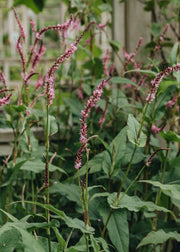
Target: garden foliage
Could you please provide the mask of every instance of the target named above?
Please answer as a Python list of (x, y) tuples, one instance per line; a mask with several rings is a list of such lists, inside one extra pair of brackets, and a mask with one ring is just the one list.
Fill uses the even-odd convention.
[[(14, 11), (19, 28), (19, 37), (17, 43), (17, 52), (21, 60), (22, 74), (22, 86), (13, 89), (9, 88), (2, 69), (0, 73), (1, 85), (0, 93), (1, 119), (1, 127), (11, 127), (14, 134), (13, 150), (11, 155), (1, 160), (0, 183), (0, 251), (5, 252), (36, 252), (117, 251), (121, 252), (134, 251), (178, 251), (180, 239), (179, 210), (180, 206), (180, 135), (179, 127), (180, 65), (179, 42), (173, 43), (168, 36), (168, 31), (174, 28), (170, 18), (166, 18), (162, 26), (152, 22), (152, 41), (147, 45), (143, 45), (143, 38), (140, 38), (134, 51), (130, 53), (123, 49), (124, 56), (122, 69), (117, 69), (112, 60), (112, 53), (120, 53), (117, 41), (109, 41), (110, 47), (105, 53), (96, 45), (95, 34), (105, 32), (104, 28), (111, 24), (101, 24), (100, 15), (104, 12), (111, 10), (111, 1), (91, 1), (89, 6), (79, 1), (74, 1), (74, 5), (67, 4), (70, 12), (69, 19), (63, 24), (37, 29), (31, 20), (31, 28), (34, 39), (32, 46), (26, 53), (23, 48), (26, 34), (16, 11)], [(40, 60), (46, 49), (43, 42), (45, 34), (50, 30), (59, 34), (62, 43), (60, 55), (48, 70), (44, 70)], [(162, 14), (167, 17), (166, 9), (169, 4), (180, 9), (179, 1), (158, 1)], [(144, 63), (135, 61), (139, 48), (146, 46), (147, 59)], [(155, 1), (145, 1), (145, 11), (154, 11)], [(44, 133), (42, 138), (36, 137), (31, 129), (41, 127)], [(76, 31), (75, 38), (67, 39), (72, 30)]]

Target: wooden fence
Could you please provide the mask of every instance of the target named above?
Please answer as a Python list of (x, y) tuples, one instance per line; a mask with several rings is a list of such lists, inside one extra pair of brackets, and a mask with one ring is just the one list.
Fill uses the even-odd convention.
[[(143, 11), (143, 4), (138, 0), (129, 0), (121, 4), (119, 0), (113, 0), (113, 8), (112, 15), (105, 13), (102, 16), (102, 23), (105, 23), (107, 21), (112, 21), (113, 25), (112, 31), (107, 29), (109, 39), (113, 39), (118, 41), (121, 43), (122, 47), (126, 47), (127, 51), (129, 52), (133, 51), (140, 37), (144, 37), (144, 44), (150, 40), (150, 31), (151, 17), (149, 13)], [(27, 36), (26, 43), (26, 47), (29, 48), (29, 22), (32, 17), (36, 23), (38, 22), (39, 27), (43, 27), (48, 21), (52, 24), (54, 19), (54, 22), (63, 23), (65, 19), (66, 7), (64, 3), (60, 1), (60, 3), (55, 5), (49, 5), (47, 0), (47, 6), (40, 15), (35, 15), (32, 11), (24, 6), (18, 7), (17, 10), (21, 17), (22, 23), (25, 29)], [(4, 9), (0, 8), (0, 22), (2, 28), (0, 31), (0, 58), (3, 58), (3, 63), (5, 60), (5, 52), (7, 49), (5, 48), (3, 43), (4, 35), (7, 35), (7, 45), (9, 52), (9, 56), (12, 57), (11, 62), (11, 66), (13, 63), (13, 58), (16, 65), (17, 61), (14, 57), (17, 56), (16, 51), (16, 43), (19, 33), (19, 29), (16, 23), (13, 11), (9, 11), (6, 18), (3, 18), (3, 10)], [(101, 43), (101, 47), (104, 52), (107, 48), (107, 38), (103, 34), (100, 36), (104, 36)], [(117, 68), (121, 68), (121, 64), (117, 57), (115, 57), (115, 61)], [(12, 6), (13, 0), (8, 0), (7, 7)], [(5, 69), (7, 76), (9, 76), (8, 67)], [(11, 60), (7, 59), (8, 64), (2, 63), (7, 66)], [(122, 49), (119, 53), (122, 58)]]
[[(112, 30), (107, 28), (106, 32), (108, 33), (109, 39), (113, 39), (119, 41), (122, 46), (126, 48), (127, 52), (133, 52), (137, 44), (140, 37), (143, 37), (143, 45), (150, 41), (151, 31), (150, 33), (151, 21), (151, 13), (143, 11), (144, 6), (143, 1), (139, 0), (126, 0), (125, 3), (120, 3), (120, 0), (112, 0), (112, 16), (108, 13), (104, 13), (102, 16), (102, 23), (105, 23), (107, 21), (112, 21), (113, 26)], [(23, 25), (27, 34), (26, 47), (29, 48), (29, 43), (31, 42), (29, 38), (29, 28), (30, 30), (29, 22), (31, 18), (37, 23), (39, 27), (43, 27), (49, 23), (51, 24), (56, 23), (62, 23), (66, 20), (65, 16), (66, 10), (66, 5), (61, 1), (56, 4), (50, 4), (49, 0), (47, 0), (47, 5), (44, 9), (43, 12), (38, 15), (36, 15), (29, 9), (24, 6), (18, 7), (17, 10), (20, 15)], [(0, 8), (0, 22), (1, 26), (0, 33), (0, 58), (3, 58), (4, 62), (6, 48), (4, 47), (3, 40), (5, 33), (7, 36), (7, 46), (9, 51), (10, 57), (14, 57), (11, 60), (11, 65), (13, 64), (13, 60), (16, 55), (17, 57), (16, 48), (16, 43), (19, 33), (19, 29), (16, 23), (13, 11), (9, 11), (6, 18), (3, 17), (3, 10), (4, 9)], [(103, 34), (100, 35), (104, 37), (101, 40), (101, 47), (104, 52), (108, 46), (106, 36)], [(115, 55), (115, 62), (117, 69), (121, 69), (121, 63)], [(7, 7), (12, 6), (13, 0), (4, 1)], [(123, 60), (122, 50), (118, 52), (120, 56)], [(169, 37), (173, 38), (174, 36), (171, 32)], [(6, 68), (6, 73), (9, 77), (9, 75)], [(16, 64), (16, 60), (15, 58), (14, 64)], [(140, 57), (143, 56), (139, 53)]]

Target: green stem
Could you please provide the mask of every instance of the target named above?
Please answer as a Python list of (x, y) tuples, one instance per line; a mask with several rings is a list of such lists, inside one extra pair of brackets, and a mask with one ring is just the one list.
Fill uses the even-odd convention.
[(89, 235), (85, 235), (86, 241), (87, 252), (89, 252)]
[[(166, 154), (164, 163), (163, 168), (161, 179), (161, 183), (165, 182), (164, 181), (164, 179), (166, 168), (167, 162), (168, 150), (166, 150)], [(157, 193), (155, 203), (157, 205), (159, 205), (162, 191), (161, 188), (160, 188)], [(153, 229), (154, 231), (156, 230), (157, 222), (158, 214), (156, 211), (156, 215), (153, 220)], [(169, 144), (166, 146), (169, 147)]]
[[(47, 105), (47, 110), (46, 127), (46, 172), (45, 170), (46, 174), (45, 176), (47, 177), (45, 179), (47, 183), (46, 188), (46, 203), (49, 205), (50, 200), (49, 195), (49, 105)], [(51, 247), (50, 226), (47, 230), (48, 239), (49, 251), (50, 252), (51, 252)], [(50, 212), (51, 211), (47, 210), (47, 222), (49, 225), (50, 221)]]
[(86, 208), (84, 208), (83, 197), (82, 190), (80, 177), (79, 173), (79, 169), (77, 170), (78, 176), (78, 181), (80, 196), (81, 204), (83, 213), (84, 213), (84, 209)]
[[(134, 150), (131, 157), (129, 164), (123, 179), (119, 189), (117, 193), (117, 195), (116, 199), (114, 203), (115, 205), (119, 203), (119, 196), (122, 190), (122, 188), (127, 177), (132, 164), (133, 159), (135, 155), (139, 142), (142, 129), (145, 118), (145, 117), (149, 103), (147, 102), (143, 110), (140, 122), (140, 127), (138, 132), (136, 144), (134, 148)], [(109, 221), (113, 211), (112, 207), (108, 217), (105, 225), (102, 232), (101, 237), (103, 237)], [(129, 186), (128, 189), (129, 191)], [(143, 168), (144, 170), (144, 167)]]
[(101, 238), (103, 238), (107, 227), (109, 221), (114, 210), (114, 209), (111, 208), (110, 212), (107, 219), (102, 232), (101, 234)]
[(86, 171), (86, 176), (85, 191), (86, 189), (85, 193), (85, 197), (84, 199), (85, 205), (85, 227), (87, 231), (88, 229), (88, 225), (89, 221), (88, 214), (88, 165), (89, 155), (87, 151), (87, 156)]

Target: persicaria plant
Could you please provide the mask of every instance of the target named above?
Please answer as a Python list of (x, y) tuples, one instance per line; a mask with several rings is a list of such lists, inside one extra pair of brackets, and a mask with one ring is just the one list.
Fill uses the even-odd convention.
[[(0, 77), (2, 85), (0, 92), (0, 103), (3, 128), (12, 128), (12, 153), (1, 158), (0, 186), (1, 194), (0, 219), (0, 251), (13, 252), (29, 251), (42, 252), (116, 251), (120, 252), (135, 251), (160, 251), (167, 252), (179, 250), (180, 234), (179, 220), (180, 196), (180, 157), (179, 112), (180, 78), (179, 45), (175, 44), (165, 59), (167, 68), (161, 69), (160, 58), (155, 56), (161, 51), (169, 29), (173, 29), (171, 25), (166, 25), (150, 54), (147, 62), (137, 61), (136, 56), (143, 45), (143, 40), (141, 36), (133, 53), (123, 49), (124, 56), (122, 69), (117, 69), (112, 59), (115, 50), (113, 46), (103, 51), (96, 45), (96, 34), (104, 32), (109, 23), (101, 24), (98, 18), (89, 19), (80, 12), (75, 13), (63, 24), (50, 25), (38, 30), (33, 20), (29, 21), (34, 42), (27, 52), (23, 49), (27, 37), (15, 8), (14, 13), (19, 29), (19, 35), (16, 46), (21, 65), (21, 86), (10, 88), (1, 68)], [(49, 31), (57, 33), (62, 39), (62, 50), (47, 70), (43, 69), (41, 60), (46, 53), (44, 38)], [(75, 38), (68, 39), (71, 29), (75, 30)]]

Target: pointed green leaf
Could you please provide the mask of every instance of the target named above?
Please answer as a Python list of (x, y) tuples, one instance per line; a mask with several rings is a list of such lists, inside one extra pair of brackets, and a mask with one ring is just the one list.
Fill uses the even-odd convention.
[[(45, 166), (46, 164), (40, 160), (33, 160), (31, 161), (30, 160), (26, 161), (21, 167), (20, 170), (24, 170), (29, 171), (36, 173), (41, 173), (39, 172), (45, 171)], [(59, 171), (67, 175), (67, 174), (62, 168), (55, 166), (51, 164), (49, 164), (49, 170), (50, 172)]]
[[(127, 216), (127, 212), (124, 210), (117, 210), (112, 213), (111, 217), (107, 226), (109, 237), (111, 240), (114, 246), (116, 247), (117, 251), (125, 252), (129, 251), (129, 234)], [(99, 212), (102, 217), (104, 225), (105, 224), (109, 215), (110, 211), (110, 208), (106, 207), (101, 207), (99, 211)]]
[(179, 82), (172, 80), (167, 80), (169, 81), (163, 80), (165, 81), (161, 81), (158, 89), (157, 95), (158, 95), (165, 92), (166, 91), (168, 87), (175, 85), (180, 85), (180, 82)]
[(173, 47), (170, 54), (171, 65), (176, 64), (177, 60), (178, 50), (179, 46), (179, 42), (176, 42), (173, 46)]
[(37, 14), (43, 10), (45, 3), (46, 0), (37, 0), (39, 1), (33, 0), (14, 0), (13, 8), (14, 7), (15, 7), (19, 5), (23, 5), (22, 4), (27, 6), (27, 7), (31, 9)]
[(81, 204), (80, 201), (79, 191), (79, 187), (77, 185), (73, 184), (65, 183), (65, 184), (58, 182), (60, 181), (55, 181), (52, 186), (51, 186), (49, 191), (50, 193), (51, 194), (58, 193), (65, 196), (65, 197), (71, 201), (76, 202), (78, 203), (76, 204)]
[(179, 142), (180, 142), (180, 136), (175, 133), (176, 132), (170, 131), (169, 130), (166, 134), (164, 131), (160, 131), (162, 132), (159, 132), (159, 135), (165, 139), (166, 141)]
[(19, 232), (16, 229), (12, 228), (11, 229), (1, 232), (1, 229), (0, 232), (0, 251), (3, 252), (13, 252), (18, 244), (19, 241), (21, 237)]
[(129, 79), (128, 78), (118, 77), (112, 77), (111, 80), (111, 82), (118, 84), (130, 84), (136, 87), (138, 87), (138, 85)]
[(100, 237), (95, 239), (101, 244), (104, 251), (106, 252), (110, 252), (108, 246), (107, 242), (102, 238)]
[(128, 128), (127, 133), (129, 141), (136, 145), (137, 144), (138, 144), (139, 147), (144, 147), (146, 143), (146, 135), (141, 131), (140, 137), (138, 143), (137, 143), (137, 139), (140, 126), (139, 122), (138, 122), (132, 114), (129, 114), (128, 121), (127, 120)]
[(59, 231), (56, 227), (53, 227), (53, 229), (56, 235), (56, 237), (58, 241), (58, 252), (63, 252), (64, 250), (65, 245), (65, 241)]
[(142, 180), (138, 182), (143, 182), (151, 184), (154, 186), (161, 188), (162, 192), (166, 195), (170, 197), (173, 203), (174, 204), (179, 207), (180, 207), (180, 185), (178, 184), (163, 184), (158, 181), (145, 180)]
[(113, 193), (108, 196), (108, 202), (111, 208), (116, 209), (126, 208), (127, 209), (130, 211), (132, 211), (137, 212), (141, 210), (146, 209), (151, 212), (157, 211), (161, 211), (165, 212), (170, 213), (174, 216), (174, 214), (169, 210), (163, 207), (158, 206), (153, 203), (154, 202), (146, 201), (142, 201), (139, 197), (135, 196), (128, 196), (127, 194), (121, 193), (117, 202), (116, 198), (117, 200), (117, 193)]
[(138, 245), (137, 248), (150, 244), (155, 244), (153, 245), (161, 244), (165, 242), (169, 239), (174, 239), (178, 241), (179, 243), (180, 241), (180, 234), (176, 232), (169, 232), (167, 233), (163, 230), (159, 230), (157, 231), (153, 231), (148, 234)]
[(135, 69), (133, 70), (129, 70), (125, 72), (125, 74), (131, 72), (138, 72), (148, 74), (154, 76), (158, 75), (156, 74), (158, 73), (150, 70), (149, 70)]
[(100, 252), (100, 246), (99, 246), (97, 241), (92, 234), (91, 236), (90, 234), (90, 239), (92, 247), (94, 252)]

